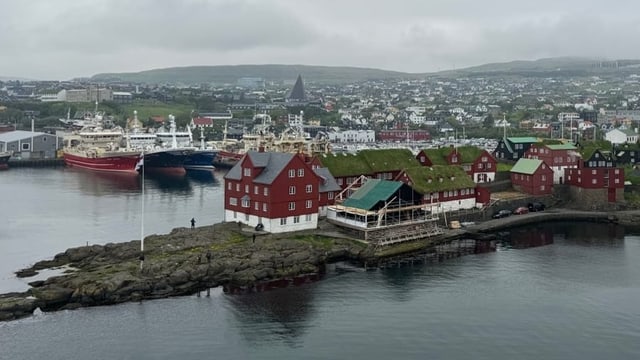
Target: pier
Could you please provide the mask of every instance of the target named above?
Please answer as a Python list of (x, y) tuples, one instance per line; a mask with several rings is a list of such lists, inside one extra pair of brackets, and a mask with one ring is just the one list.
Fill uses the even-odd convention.
[(27, 167), (31, 168), (54, 167), (58, 167), (65, 166), (64, 159), (60, 158), (54, 159), (24, 159), (22, 160), (10, 159), (8, 163), (9, 167), (10, 168)]

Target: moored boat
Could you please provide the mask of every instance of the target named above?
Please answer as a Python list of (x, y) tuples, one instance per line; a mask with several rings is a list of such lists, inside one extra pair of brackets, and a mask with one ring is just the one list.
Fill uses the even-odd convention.
[(8, 162), (12, 154), (9, 152), (0, 152), (0, 170), (9, 168), (8, 167)]
[(110, 150), (98, 147), (85, 148), (79, 147), (69, 147), (64, 149), (63, 154), (64, 160), (67, 165), (91, 170), (117, 172), (137, 173), (138, 165), (140, 161), (141, 155), (139, 151)]
[(65, 138), (65, 146), (63, 150), (63, 157), (66, 165), (92, 170), (131, 173), (136, 173), (139, 167), (139, 163), (141, 159), (141, 151), (128, 148), (122, 148), (120, 145), (123, 139), (124, 131), (120, 128), (102, 129), (102, 117), (95, 117), (89, 126), (84, 127), (83, 129), (71, 136)]

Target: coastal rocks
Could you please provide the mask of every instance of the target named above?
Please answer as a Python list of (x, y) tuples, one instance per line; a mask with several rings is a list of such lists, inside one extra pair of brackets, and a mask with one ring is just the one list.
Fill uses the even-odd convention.
[(194, 229), (176, 229), (167, 235), (152, 235), (145, 238), (144, 262), (140, 260), (140, 241), (100, 245), (85, 246), (69, 249), (50, 260), (41, 261), (19, 272), (26, 277), (42, 269), (72, 267), (72, 271), (65, 271), (61, 275), (30, 282), (32, 288), (26, 293), (0, 299), (0, 319), (9, 320), (29, 315), (38, 307), (45, 311), (111, 304), (191, 294), (218, 286), (229, 289), (265, 290), (276, 284), (281, 285), (302, 283), (322, 272), (328, 256), (357, 256), (366, 246), (360, 243), (342, 239), (331, 239), (308, 232), (265, 237), (256, 242), (252, 241), (252, 233), (244, 233), (235, 224), (218, 224)]
[(38, 306), (36, 299), (27, 295), (26, 293), (10, 293), (6, 294), (0, 295), (0, 321), (12, 320), (31, 315)]

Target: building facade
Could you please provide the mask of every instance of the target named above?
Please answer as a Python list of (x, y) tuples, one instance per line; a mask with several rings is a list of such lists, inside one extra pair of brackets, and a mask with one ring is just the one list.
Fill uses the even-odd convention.
[(543, 160), (520, 158), (511, 170), (511, 179), (513, 188), (518, 191), (532, 195), (549, 195), (553, 193), (553, 171)]
[(225, 222), (239, 222), (254, 227), (261, 223), (265, 232), (278, 233), (316, 228), (319, 214), (320, 189), (324, 180), (305, 162), (304, 158), (295, 154), (267, 152), (248, 152), (225, 176)]
[(617, 167), (615, 162), (610, 155), (604, 153), (597, 149), (587, 158), (580, 162), (578, 167), (565, 170), (566, 183), (570, 185), (571, 194), (574, 201), (588, 207), (596, 207), (608, 203), (613, 203), (624, 200), (624, 179), (625, 173), (623, 168)]
[(538, 142), (538, 138), (528, 137), (506, 137), (501, 139), (493, 153), (494, 157), (499, 160), (516, 161), (524, 156), (525, 152), (531, 147), (531, 145)]
[(26, 159), (53, 159), (57, 157), (57, 151), (63, 147), (63, 142), (62, 138), (54, 135), (40, 132), (35, 132), (17, 130), (0, 134), (0, 151), (7, 151), (13, 153), (13, 158)]
[(525, 153), (525, 158), (543, 160), (553, 171), (553, 184), (560, 184), (564, 183), (565, 175), (565, 169), (570, 168), (577, 168), (581, 157), (577, 151), (577, 147), (571, 144), (555, 144), (551, 145), (543, 144), (533, 144)]

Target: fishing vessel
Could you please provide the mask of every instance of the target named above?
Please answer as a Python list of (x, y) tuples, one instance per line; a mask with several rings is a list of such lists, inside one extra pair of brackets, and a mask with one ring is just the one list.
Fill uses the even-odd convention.
[(203, 129), (201, 126), (200, 131), (200, 148), (195, 150), (190, 154), (187, 157), (184, 162), (184, 167), (187, 171), (194, 170), (203, 170), (210, 171), (215, 169), (214, 162), (218, 154), (218, 150), (205, 146)]
[(139, 168), (139, 162), (141, 158), (141, 151), (121, 146), (124, 133), (122, 128), (118, 127), (107, 129), (102, 128), (102, 117), (97, 114), (91, 123), (72, 135), (65, 138), (65, 145), (63, 149), (63, 157), (66, 165), (92, 170), (131, 173), (136, 173)]
[[(148, 173), (155, 173), (175, 175), (185, 175), (185, 170), (183, 165), (187, 156), (194, 151), (190, 148), (182, 148), (177, 146), (177, 140), (175, 136), (172, 136), (168, 143), (159, 141), (157, 133), (150, 131), (145, 131), (137, 117), (137, 111), (134, 111), (134, 117), (129, 123), (124, 138), (126, 145), (131, 148), (141, 152), (144, 156), (144, 160), (142, 165)], [(170, 129), (167, 134), (172, 135), (176, 133), (175, 128), (175, 121), (170, 114), (171, 124)]]
[(277, 136), (270, 129), (269, 123), (262, 121), (264, 123), (254, 126), (253, 130), (245, 133), (240, 141), (227, 139), (227, 125), (225, 124), (222, 141), (208, 143), (218, 149), (218, 154), (213, 164), (218, 167), (233, 167), (248, 151), (271, 152), (300, 153), (310, 156), (331, 152), (331, 147), (329, 139), (321, 133), (314, 138), (303, 132), (302, 127), (290, 126)]

